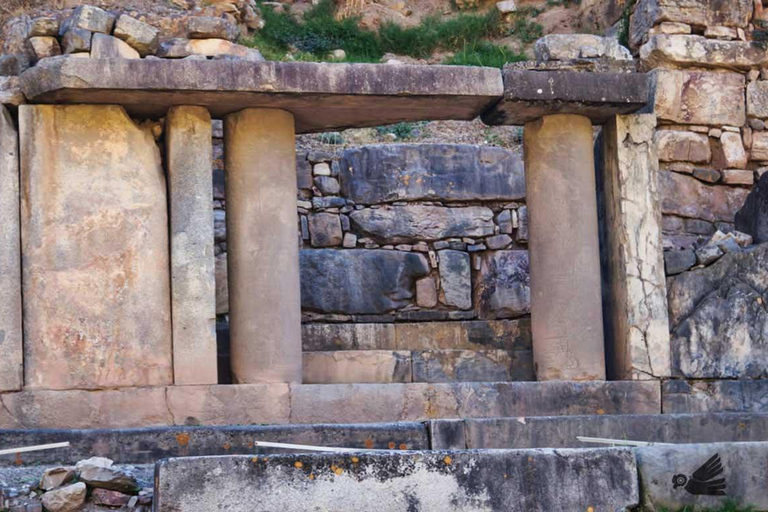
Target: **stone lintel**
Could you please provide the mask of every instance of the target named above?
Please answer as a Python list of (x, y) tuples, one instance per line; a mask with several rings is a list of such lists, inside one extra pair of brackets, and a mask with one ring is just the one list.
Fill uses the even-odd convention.
[(482, 119), (487, 125), (521, 125), (548, 115), (559, 114), (575, 114), (587, 117), (595, 124), (602, 124), (615, 115), (636, 112), (645, 106), (649, 101), (650, 91), (647, 76), (641, 73), (585, 73), (569, 71), (531, 71), (507, 68), (503, 71), (504, 95), (502, 100), (483, 114)]
[(197, 105), (207, 107), (215, 119), (248, 108), (275, 108), (289, 111), (295, 116), (297, 133), (319, 132), (408, 121), (453, 119), (471, 120), (500, 98), (503, 91), (500, 71), (490, 68), (454, 66), (430, 66), (231, 61), (98, 59), (74, 59), (65, 57), (51, 59), (28, 70), (21, 77), (22, 89), (31, 103), (57, 103), (120, 104), (134, 117), (160, 118), (173, 105)]

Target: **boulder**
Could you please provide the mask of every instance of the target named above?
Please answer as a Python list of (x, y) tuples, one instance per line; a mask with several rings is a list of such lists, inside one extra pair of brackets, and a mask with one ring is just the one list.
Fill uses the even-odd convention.
[(135, 494), (140, 488), (134, 476), (113, 467), (106, 467), (102, 465), (90, 463), (85, 463), (78, 466), (78, 479), (91, 487), (116, 491), (124, 493)]
[(768, 377), (768, 312), (765, 307), (764, 298), (768, 292), (768, 244), (763, 244), (745, 251), (726, 254), (715, 263), (705, 268), (682, 274), (668, 281), (668, 298), (672, 339), (673, 367), (674, 374), (688, 378), (705, 378), (710, 379), (745, 378), (758, 379)]
[(39, 60), (47, 57), (51, 57), (61, 55), (61, 48), (58, 41), (55, 37), (47, 36), (35, 36), (28, 39), (29, 45), (36, 59)]
[(93, 35), (91, 46), (91, 58), (111, 59), (118, 58), (133, 59), (137, 59), (141, 58), (139, 52), (123, 41), (115, 37), (98, 33)]
[(70, 485), (45, 492), (41, 498), (43, 505), (48, 512), (76, 512), (80, 510), (85, 503), (87, 492), (86, 484), (82, 482), (78, 482)]
[(443, 294), (443, 300), (446, 305), (457, 307), (461, 309), (472, 309), (472, 292), (471, 273), (469, 257), (468, 253), (461, 251), (447, 249), (438, 251), (440, 283)]
[(364, 314), (380, 314), (403, 307), (412, 301), (415, 289), (414, 282), (417, 278), (426, 276), (429, 272), (429, 264), (421, 254), (387, 250), (366, 250), (344, 251), (330, 249), (300, 250), (301, 294), (302, 308), (309, 310), (327, 313)]
[(494, 234), (493, 211), (486, 207), (475, 206), (455, 208), (421, 205), (408, 205), (404, 206), (384, 206), (380, 208), (371, 208), (353, 211), (350, 215), (353, 227), (367, 235), (387, 243), (405, 243), (421, 240), (437, 240), (453, 237), (481, 237)]
[(97, 505), (112, 508), (119, 508), (128, 504), (132, 496), (130, 495), (107, 489), (97, 488), (92, 491), (91, 496), (91, 502)]
[(343, 152), (340, 162), (340, 176), (343, 195), (359, 204), (373, 204), (396, 201), (413, 200), (468, 201), (475, 200), (502, 200), (515, 201), (525, 198), (525, 184), (522, 157), (518, 154), (499, 148), (452, 144), (392, 144), (388, 145), (372, 145), (349, 149)]
[(191, 40), (183, 39), (172, 39), (161, 44), (158, 51), (158, 56), (165, 58), (183, 58), (195, 55), (210, 57), (229, 57), (258, 62), (264, 61), (264, 58), (258, 50), (241, 45), (233, 43), (225, 39), (195, 39)]
[(745, 77), (738, 73), (679, 70), (656, 70), (651, 73), (656, 83), (654, 99), (654, 111), (659, 121), (682, 124), (743, 126), (746, 121), (746, 107), (744, 99)]
[(0, 55), (0, 77), (17, 76), (26, 68), (24, 63), (28, 58), (13, 54), (11, 55)]
[(32, 19), (29, 28), (28, 37), (45, 36), (51, 36), (56, 37), (59, 32), (59, 22), (57, 18), (52, 16), (45, 16)]
[(69, 29), (82, 29), (86, 31), (108, 34), (112, 32), (115, 19), (114, 15), (98, 7), (87, 5), (82, 5), (76, 8), (72, 16), (62, 24), (61, 31), (64, 32)]
[(143, 57), (155, 53), (159, 45), (159, 30), (150, 25), (125, 14), (122, 14), (118, 19), (114, 31), (114, 36), (124, 41), (138, 52)]
[(765, 66), (768, 61), (768, 56), (762, 44), (757, 42), (735, 41), (723, 41), (711, 39), (696, 35), (668, 35), (660, 34), (651, 36), (646, 44), (640, 48), (640, 56), (642, 63), (647, 69), (659, 67), (672, 67), (723, 68), (748, 70), (752, 68)]
[(75, 478), (75, 472), (73, 468), (63, 467), (53, 467), (55, 468), (46, 469), (41, 477), (39, 485), (40, 489), (47, 491), (57, 488), (71, 481)]
[(632, 60), (632, 56), (629, 50), (619, 44), (617, 39), (588, 34), (549, 34), (537, 40), (534, 47), (535, 56), (538, 61), (565, 61), (584, 58), (605, 58), (617, 60)]
[(208, 16), (194, 16), (188, 18), (187, 23), (188, 37), (191, 39), (225, 39), (230, 41), (234, 41), (239, 37), (240, 32), (236, 23), (225, 18)]
[(340, 219), (338, 214), (321, 212), (312, 214), (308, 216), (309, 227), (311, 239), (311, 243), (313, 247), (329, 247), (341, 245), (343, 234)]
[(665, 271), (667, 275), (675, 275), (690, 269), (697, 261), (694, 251), (690, 250), (673, 250), (664, 252)]
[(91, 48), (93, 33), (84, 29), (72, 28), (63, 35), (61, 42), (63, 51), (65, 54), (69, 54), (89, 52)]
[(752, 236), (754, 243), (758, 244), (768, 242), (768, 173), (764, 173), (756, 185), (749, 193), (741, 209), (736, 213), (735, 220), (736, 229)]
[(485, 252), (480, 257), (480, 269), (475, 288), (475, 300), (481, 318), (506, 318), (520, 316), (530, 312), (530, 277), (528, 252), (520, 250), (506, 250), (502, 251)]

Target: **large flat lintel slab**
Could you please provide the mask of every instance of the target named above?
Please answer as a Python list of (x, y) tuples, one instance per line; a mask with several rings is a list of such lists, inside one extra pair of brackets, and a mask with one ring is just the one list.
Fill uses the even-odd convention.
[(421, 120), (472, 120), (502, 96), (503, 90), (500, 70), (491, 68), (452, 66), (425, 66), (288, 62), (273, 62), (178, 60), (76, 59), (65, 57), (52, 58), (28, 70), (21, 77), (23, 91), (30, 103), (55, 103), (120, 104), (134, 117), (162, 117), (172, 105), (197, 105), (207, 107), (215, 119), (248, 108), (275, 108), (289, 111), (295, 116), (297, 133), (307, 133)]
[(503, 71), (504, 95), (502, 100), (482, 115), (482, 120), (488, 125), (521, 125), (549, 115), (560, 114), (573, 114), (587, 117), (595, 124), (602, 124), (615, 115), (636, 112), (645, 106), (649, 100), (649, 86), (647, 75), (640, 73), (587, 73), (563, 71), (532, 71), (507, 68)]

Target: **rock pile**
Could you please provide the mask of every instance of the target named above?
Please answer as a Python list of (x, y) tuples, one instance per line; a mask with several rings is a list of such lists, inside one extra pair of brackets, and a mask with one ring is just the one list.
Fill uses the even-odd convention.
[(153, 490), (149, 488), (141, 488), (135, 476), (128, 471), (114, 467), (112, 460), (101, 457), (94, 457), (79, 462), (73, 467), (54, 467), (45, 470), (37, 485), (24, 485), (21, 489), (13, 488), (0, 490), (0, 509), (12, 512), (74, 512), (85, 509), (93, 511), (121, 510), (139, 512), (150, 512), (153, 499)]

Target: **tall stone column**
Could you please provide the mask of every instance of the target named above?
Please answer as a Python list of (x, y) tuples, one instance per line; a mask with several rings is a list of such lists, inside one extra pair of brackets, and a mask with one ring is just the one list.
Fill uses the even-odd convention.
[(531, 308), (534, 361), (538, 380), (605, 380), (600, 268), (592, 125), (588, 118), (576, 115), (552, 115), (524, 125), (524, 155), (526, 175), (526, 190), (529, 220), (529, 242), (531, 277)]
[(0, 391), (21, 390), (23, 374), (22, 331), (20, 221), (19, 216), (19, 171), (18, 132), (8, 111), (0, 104), (0, 214), (3, 220), (0, 226), (0, 309)]
[(273, 109), (248, 109), (227, 116), (225, 123), (226, 192), (227, 196), (227, 244), (230, 305), (230, 335), (233, 378), (238, 383), (271, 382), (300, 382), (302, 367), (301, 340), (301, 310), (297, 229), (294, 118), (289, 112)]
[(171, 107), (166, 117), (166, 149), (171, 241), (171, 274), (174, 383), (183, 385), (200, 384), (216, 384), (218, 380), (217, 365), (214, 252), (212, 157), (212, 135), (210, 114), (205, 108), (192, 106)]

